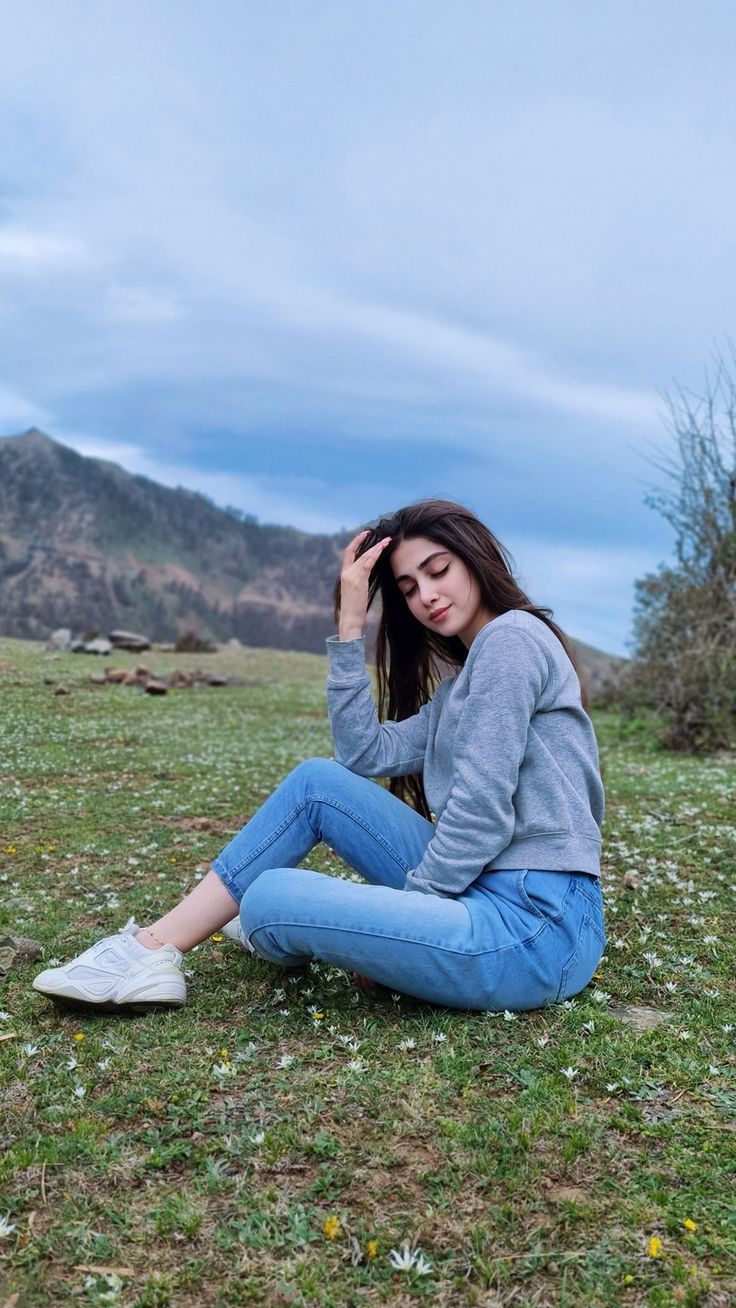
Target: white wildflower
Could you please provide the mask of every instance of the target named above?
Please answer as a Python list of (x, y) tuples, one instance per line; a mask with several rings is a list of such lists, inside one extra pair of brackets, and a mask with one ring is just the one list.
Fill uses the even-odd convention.
[(716, 1065), (708, 1064), (708, 1070), (711, 1075), (718, 1076), (722, 1074), (720, 1070)]
[(357, 1072), (363, 1072), (365, 1069), (365, 1065), (360, 1059), (352, 1059), (346, 1065), (349, 1070)]
[(256, 1145), (259, 1145), (263, 1143), (265, 1139), (265, 1131), (261, 1129), (250, 1136), (250, 1142)]
[(690, 1039), (692, 1034), (690, 1031), (685, 1029), (678, 1033), (678, 1037), (681, 1041), (685, 1041)]
[(67, 1061), (66, 1065), (68, 1070), (72, 1071), (78, 1067), (78, 1060), (72, 1056)]
[(432, 1041), (438, 1043), (442, 1043), (446, 1042), (448, 1038), (446, 1034), (442, 1032), (436, 1032), (431, 1036)]
[(97, 1067), (103, 1072), (107, 1070), (111, 1061), (110, 1057), (108, 1056), (97, 1062)]
[(546, 1035), (541, 1036), (536, 1038), (536, 1042), (539, 1047), (543, 1048), (549, 1043), (550, 1037)]
[(727, 1023), (728, 1024), (723, 1024), (721, 1028), (724, 1033), (729, 1034), (734, 1030), (733, 1024)]
[(212, 1065), (212, 1074), (217, 1078), (222, 1078), (235, 1075), (235, 1070), (229, 1060)]
[(10, 1019), (11, 1015), (8, 1011), (2, 1010), (0, 1013), (0, 1021), (6, 1021)]
[(73, 1092), (74, 1096), (80, 1100), (84, 1098), (86, 1094), (86, 1088), (78, 1083), (74, 1088)]
[(517, 1014), (509, 1010), (504, 1010), (503, 1015), (504, 1020), (508, 1022), (515, 1021), (517, 1020)]
[(26, 1057), (31, 1058), (39, 1052), (39, 1046), (29, 1042), (23, 1044), (21, 1048)]
[(579, 1069), (575, 1069), (571, 1067), (561, 1069), (561, 1074), (571, 1081), (579, 1074)]
[(416, 1041), (412, 1038), (408, 1037), (399, 1043), (398, 1048), (402, 1050), (408, 1050), (416, 1048)]
[(280, 1058), (278, 1062), (277, 1066), (281, 1068), (287, 1068), (292, 1064), (294, 1060), (294, 1056), (290, 1054), (283, 1054)]
[(8, 1222), (7, 1218), (0, 1216), (0, 1239), (8, 1237), (12, 1232), (16, 1230), (16, 1226)]
[(714, 945), (718, 943), (718, 936), (711, 934), (702, 936), (702, 943), (706, 945)]
[(664, 988), (670, 993), (675, 993), (677, 990), (677, 985), (674, 981), (669, 981), (665, 983)]
[(421, 1275), (426, 1275), (432, 1270), (432, 1266), (424, 1257), (420, 1250), (411, 1251), (408, 1242), (403, 1242), (401, 1250), (391, 1249), (389, 1256), (390, 1262), (395, 1269), (402, 1271), (415, 1271)]
[(598, 988), (596, 988), (593, 992), (591, 997), (593, 1001), (599, 1004), (606, 1003), (611, 998), (610, 993)]
[(619, 1087), (618, 1088), (618, 1083), (608, 1083), (605, 1088), (608, 1093), (612, 1093), (616, 1091)]
[(595, 1028), (594, 1020), (590, 1020), (582, 1024), (582, 1029), (590, 1033), (594, 1032)]
[(653, 952), (645, 952), (643, 956), (648, 963), (651, 969), (662, 965), (663, 960), (657, 956), (657, 954)]

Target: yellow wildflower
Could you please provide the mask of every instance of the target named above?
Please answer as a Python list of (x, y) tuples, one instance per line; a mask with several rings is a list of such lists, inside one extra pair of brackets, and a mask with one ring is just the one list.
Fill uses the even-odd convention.
[(649, 1239), (647, 1250), (647, 1253), (650, 1258), (655, 1258), (661, 1255), (662, 1243), (658, 1237), (654, 1236)]
[(12, 844), (7, 845), (5, 850), (6, 854), (11, 855), (15, 854), (17, 851), (17, 847)]
[(227, 1059), (229, 1058), (228, 1049), (226, 1048), (221, 1048), (220, 1053), (220, 1054), (223, 1059)]
[(372, 1259), (376, 1257), (378, 1252), (378, 1242), (375, 1240), (369, 1240), (366, 1246), (366, 1253), (368, 1258)]
[(85, 1040), (85, 1034), (82, 1032), (77, 1032), (73, 1034), (73, 1039), (78, 1042), (81, 1042)]
[(683, 1221), (684, 1228), (690, 1232), (693, 1232), (697, 1230), (697, 1224), (692, 1219), (688, 1218)]
[(331, 1216), (324, 1221), (323, 1228), (325, 1237), (329, 1240), (335, 1240), (341, 1232), (341, 1222), (339, 1218), (335, 1216)]
[(324, 1012), (319, 1012), (313, 1013), (313, 1020), (316, 1022), (323, 1020), (325, 1015)]
[(223, 939), (223, 935), (219, 933), (211, 935), (211, 939), (213, 942), (220, 943)]
[(623, 1283), (627, 1285), (633, 1283), (633, 1275), (629, 1274), (626, 1274), (623, 1279)]

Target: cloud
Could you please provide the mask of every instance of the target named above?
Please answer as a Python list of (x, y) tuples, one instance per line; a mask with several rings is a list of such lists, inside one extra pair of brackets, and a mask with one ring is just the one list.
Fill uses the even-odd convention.
[(71, 434), (63, 434), (59, 439), (84, 456), (116, 463), (132, 474), (143, 476), (162, 485), (174, 488), (181, 487), (206, 495), (219, 506), (231, 506), (255, 515), (261, 522), (287, 524), (308, 532), (332, 534), (342, 526), (335, 516), (308, 507), (313, 503), (323, 502), (331, 495), (328, 483), (315, 478), (294, 478), (270, 476), (250, 476), (206, 471), (183, 464), (174, 464), (151, 455), (135, 444), (105, 442)]
[(65, 237), (51, 236), (21, 228), (6, 227), (0, 229), (0, 270), (4, 264), (16, 271), (36, 271), (43, 274), (56, 267), (67, 268), (86, 262), (86, 252), (82, 243), (78, 240)]
[(0, 431), (7, 433), (17, 432), (32, 426), (43, 427), (51, 421), (50, 416), (47, 411), (33, 401), (26, 398), (0, 383)]

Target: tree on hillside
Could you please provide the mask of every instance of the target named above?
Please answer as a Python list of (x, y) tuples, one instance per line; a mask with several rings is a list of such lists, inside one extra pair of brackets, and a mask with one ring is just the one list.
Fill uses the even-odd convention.
[(674, 438), (674, 451), (654, 461), (665, 477), (665, 485), (647, 496), (646, 502), (665, 517), (675, 532), (675, 565), (661, 568), (636, 583), (634, 626), (635, 652), (631, 673), (632, 689), (665, 714), (668, 725), (664, 742), (673, 749), (704, 751), (736, 745), (736, 350), (730, 344), (727, 357), (720, 353), (699, 397), (678, 388), (668, 399), (670, 431)]

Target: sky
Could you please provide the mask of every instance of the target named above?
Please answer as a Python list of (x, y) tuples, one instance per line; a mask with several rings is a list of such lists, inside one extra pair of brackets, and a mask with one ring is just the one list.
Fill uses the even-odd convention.
[(644, 501), (661, 479), (651, 457), (671, 447), (666, 398), (678, 385), (699, 390), (715, 354), (734, 330), (735, 90), (736, 7), (728, 0), (620, 0), (614, 5), (568, 0), (278, 0), (155, 0), (0, 0), (0, 435), (37, 426), (65, 444), (168, 484), (202, 490), (219, 504), (317, 532), (354, 528), (426, 495), (455, 499), (472, 507), (510, 549), (522, 584), (573, 636), (613, 653), (630, 653), (634, 581), (671, 557), (672, 530)]

